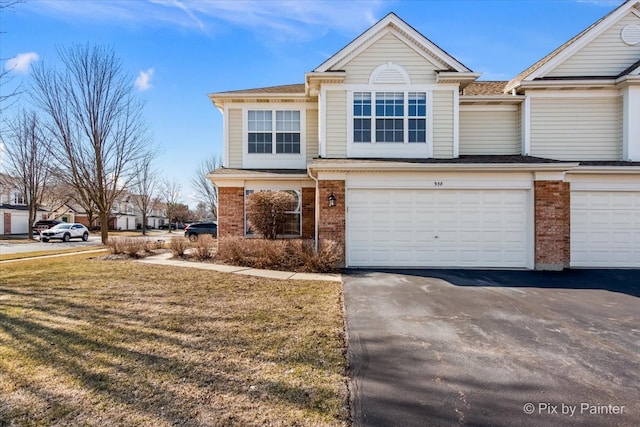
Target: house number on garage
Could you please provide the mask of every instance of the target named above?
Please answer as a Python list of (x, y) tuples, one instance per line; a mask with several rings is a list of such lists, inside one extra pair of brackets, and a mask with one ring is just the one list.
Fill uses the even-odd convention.
[(441, 187), (443, 186), (443, 182), (441, 181), (434, 181), (434, 186), (437, 187)]

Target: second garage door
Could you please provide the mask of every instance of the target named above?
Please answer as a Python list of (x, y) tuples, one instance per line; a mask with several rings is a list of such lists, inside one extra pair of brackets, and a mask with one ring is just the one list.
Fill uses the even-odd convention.
[(528, 200), (528, 190), (405, 190), (349, 189), (348, 194), (347, 231), (347, 264), (351, 267), (527, 267), (529, 257)]
[(571, 196), (571, 267), (629, 267), (636, 268), (640, 267), (640, 192), (610, 191), (572, 191)]

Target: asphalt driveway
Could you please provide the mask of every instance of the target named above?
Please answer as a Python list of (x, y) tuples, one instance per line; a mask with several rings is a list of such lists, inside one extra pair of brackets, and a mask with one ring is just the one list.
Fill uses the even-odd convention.
[(388, 272), (349, 271), (344, 276), (354, 421), (355, 426), (440, 426), (463, 425), (512, 426), (571, 425), (640, 426), (640, 271), (618, 270), (582, 270), (554, 273), (519, 271), (409, 270)]

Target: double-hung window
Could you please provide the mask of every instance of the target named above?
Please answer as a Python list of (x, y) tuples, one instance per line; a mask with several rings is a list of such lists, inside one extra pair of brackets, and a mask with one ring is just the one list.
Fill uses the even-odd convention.
[(296, 110), (248, 110), (248, 153), (253, 154), (301, 154), (301, 124), (300, 111)]
[[(293, 195), (293, 201), (290, 210), (286, 212), (286, 216), (283, 222), (278, 225), (278, 236), (296, 237), (301, 235), (302, 203), (302, 194), (300, 189), (294, 190), (271, 190), (274, 191), (283, 191)], [(246, 211), (245, 212), (245, 235), (250, 236), (255, 234), (251, 228), (248, 219)], [(247, 197), (257, 191), (268, 191), (266, 190), (255, 190), (245, 189), (245, 203)]]
[(427, 143), (427, 138), (427, 92), (353, 92), (353, 143)]

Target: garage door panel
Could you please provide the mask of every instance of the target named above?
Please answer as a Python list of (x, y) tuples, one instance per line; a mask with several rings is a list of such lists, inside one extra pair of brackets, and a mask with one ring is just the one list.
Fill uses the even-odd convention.
[(627, 267), (636, 268), (640, 267), (640, 212), (640, 192), (618, 191), (572, 191), (571, 196), (571, 266), (576, 267)]
[[(377, 190), (349, 189), (348, 194), (348, 262), (350, 266), (390, 266), (405, 267), (452, 266), (475, 267), (527, 267), (527, 190)], [(378, 230), (388, 230), (388, 233), (378, 233)], [(377, 230), (367, 234), (366, 230)]]

